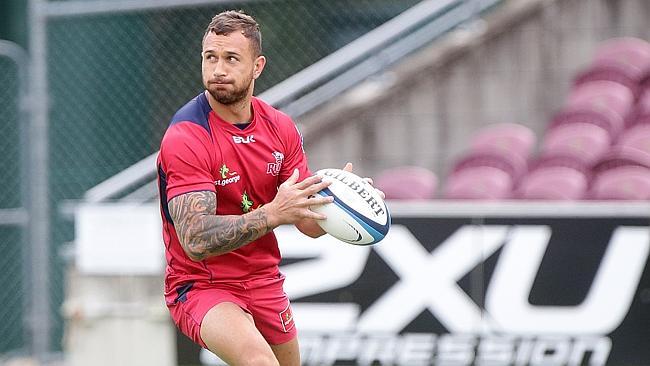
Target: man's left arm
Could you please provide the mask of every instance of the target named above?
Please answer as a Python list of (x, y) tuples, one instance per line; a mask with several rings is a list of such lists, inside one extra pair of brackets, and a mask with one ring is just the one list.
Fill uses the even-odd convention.
[[(308, 167), (307, 157), (304, 149), (302, 136), (294, 122), (289, 119), (283, 130), (283, 138), (287, 147), (285, 158), (280, 173), (280, 182), (284, 182), (294, 169), (298, 169), (300, 174), (300, 182), (313, 174)], [(296, 228), (304, 234), (310, 237), (315, 238), (322, 236), (325, 232), (317, 223), (314, 219), (302, 219), (294, 224)]]
[(295, 224), (296, 228), (304, 234), (310, 237), (315, 238), (322, 236), (326, 232), (317, 224), (316, 220), (310, 219), (303, 219)]

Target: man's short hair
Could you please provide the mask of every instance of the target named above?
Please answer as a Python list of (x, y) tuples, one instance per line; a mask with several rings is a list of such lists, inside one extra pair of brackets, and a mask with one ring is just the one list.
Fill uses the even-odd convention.
[(259, 56), (262, 54), (261, 37), (261, 33), (258, 24), (254, 18), (241, 11), (230, 10), (219, 13), (213, 17), (206, 30), (203, 37), (203, 42), (208, 34), (212, 32), (217, 35), (227, 35), (236, 31), (241, 31), (244, 36), (250, 41), (254, 56)]

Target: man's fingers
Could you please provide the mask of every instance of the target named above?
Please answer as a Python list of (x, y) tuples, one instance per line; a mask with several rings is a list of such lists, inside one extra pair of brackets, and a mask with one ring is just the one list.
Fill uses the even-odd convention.
[(304, 216), (309, 219), (320, 220), (324, 220), (327, 218), (326, 215), (322, 214), (309, 210), (306, 210), (309, 212)]
[(296, 188), (299, 189), (303, 190), (309, 187), (322, 181), (322, 177), (321, 177), (317, 175), (313, 175), (315, 176), (311, 176), (296, 184)]
[(351, 162), (347, 162), (343, 169), (343, 170), (348, 172), (352, 172), (353, 168), (353, 164)]
[(334, 201), (334, 197), (330, 196), (326, 196), (314, 195), (316, 196), (311, 196), (307, 199), (306, 204), (309, 206), (314, 206), (321, 205), (333, 202)]
[(331, 181), (324, 180), (315, 184), (313, 184), (309, 186), (304, 189), (304, 193), (308, 195), (309, 196), (313, 195), (322, 190), (326, 188), (330, 185), (331, 185)]
[(294, 170), (291, 175), (286, 181), (281, 184), (283, 185), (292, 185), (296, 183), (299, 177), (299, 173), (298, 169), (294, 169)]

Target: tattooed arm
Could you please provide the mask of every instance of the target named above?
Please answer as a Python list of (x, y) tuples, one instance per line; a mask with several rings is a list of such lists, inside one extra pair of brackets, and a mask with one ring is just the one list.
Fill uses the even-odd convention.
[(266, 210), (258, 209), (243, 215), (228, 215), (218, 216), (213, 214), (216, 210), (216, 193), (208, 191), (192, 192), (175, 197), (169, 203), (169, 210), (172, 218), (181, 244), (185, 252), (192, 260), (199, 261), (211, 256), (223, 254), (236, 249), (264, 235), (272, 230), (267, 217)]
[(297, 183), (298, 171), (296, 170), (292, 176), (280, 186), (275, 198), (267, 204), (251, 212), (241, 215), (215, 215), (217, 202), (215, 193), (210, 191), (191, 192), (177, 196), (169, 201), (168, 206), (180, 242), (189, 258), (196, 261), (202, 260), (208, 257), (227, 253), (243, 246), (263, 236), (279, 225), (295, 223), (304, 219), (324, 219), (325, 217), (310, 210), (310, 206), (331, 202), (331, 198), (313, 195), (330, 184), (322, 181), (320, 177), (314, 176)]

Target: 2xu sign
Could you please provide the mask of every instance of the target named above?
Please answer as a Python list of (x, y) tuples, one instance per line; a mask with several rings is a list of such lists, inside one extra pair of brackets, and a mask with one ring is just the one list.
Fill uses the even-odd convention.
[(650, 364), (650, 355), (644, 342), (648, 313), (639, 294), (649, 285), (646, 268), (650, 246), (650, 230), (643, 220), (587, 219), (503, 219), (472, 226), (470, 219), (398, 219), (383, 242), (373, 247), (348, 246), (327, 236), (308, 243), (302, 235), (290, 228), (280, 228), (277, 232), (284, 258), (292, 262), (281, 267), (287, 278), (285, 289), (292, 298), (295, 319), (300, 332), (304, 364), (415, 365), (599, 365)]

